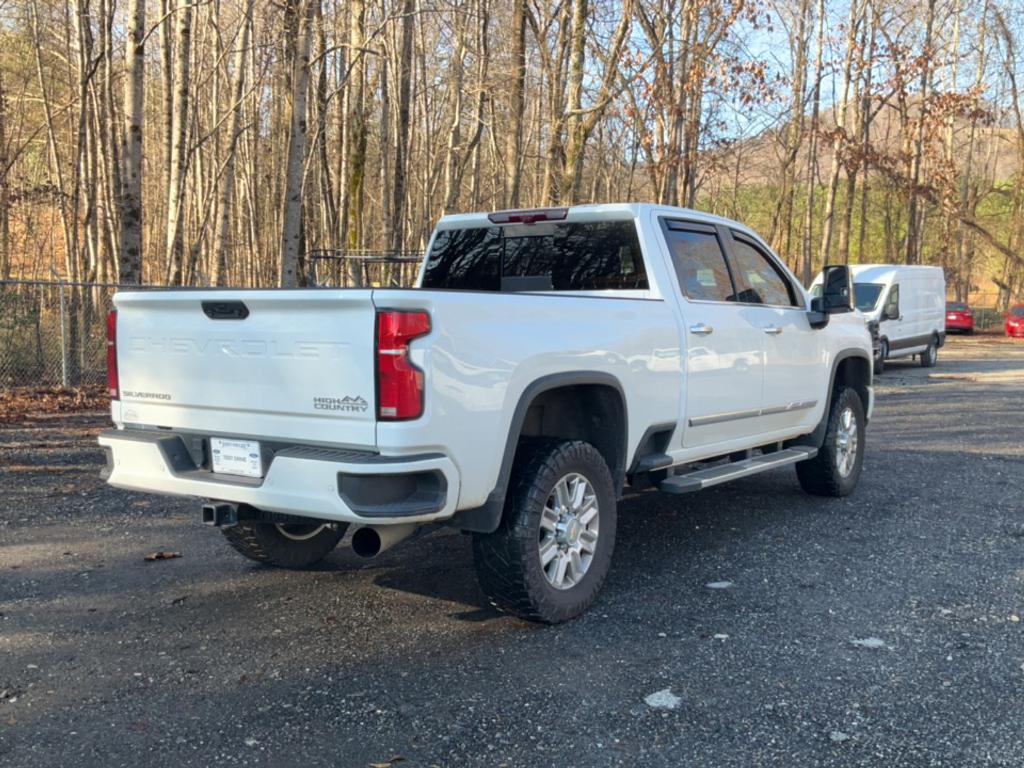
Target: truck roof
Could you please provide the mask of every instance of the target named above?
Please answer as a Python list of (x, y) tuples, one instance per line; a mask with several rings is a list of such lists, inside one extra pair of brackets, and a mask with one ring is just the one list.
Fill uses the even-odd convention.
[[(567, 212), (564, 218), (558, 217), (563, 221), (576, 222), (617, 219), (637, 218), (651, 211), (666, 215), (675, 215), (710, 224), (719, 224), (754, 234), (752, 230), (736, 221), (698, 210), (651, 203), (635, 202), (627, 203), (623, 202), (566, 206), (554, 206), (547, 208), (523, 208), (500, 211), (506, 213), (518, 211), (563, 210)], [(437, 223), (437, 229), (454, 229), (484, 227), (493, 225), (488, 216), (493, 212), (477, 212), (445, 215)]]

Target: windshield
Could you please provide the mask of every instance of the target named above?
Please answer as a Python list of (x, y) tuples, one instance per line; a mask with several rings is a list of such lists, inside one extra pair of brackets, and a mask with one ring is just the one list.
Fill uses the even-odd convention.
[(875, 306), (881, 293), (883, 288), (883, 284), (867, 283), (855, 283), (854, 287), (856, 304), (857, 309), (863, 312), (871, 311)]
[(947, 302), (946, 309), (950, 312), (962, 312), (967, 311), (968, 307), (965, 303), (957, 302)]
[(1012, 315), (1020, 317), (1024, 317), (1024, 306), (1015, 306), (1011, 311)]

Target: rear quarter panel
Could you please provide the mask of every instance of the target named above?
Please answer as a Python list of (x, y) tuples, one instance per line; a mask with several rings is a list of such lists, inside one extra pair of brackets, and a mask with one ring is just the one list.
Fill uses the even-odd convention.
[(382, 453), (399, 454), (436, 450), (450, 455), (461, 473), (460, 510), (482, 505), (497, 482), (509, 430), (518, 401), (530, 383), (549, 375), (570, 372), (600, 372), (616, 378), (624, 395), (627, 418), (627, 466), (645, 430), (652, 424), (674, 420), (679, 408), (681, 366), (680, 343), (673, 305), (661, 300), (585, 296), (424, 290), (378, 290), (373, 293), (377, 308), (424, 309), (431, 314), (431, 334), (413, 342), (409, 359), (426, 372), (425, 415), (412, 422), (377, 423), (377, 444)]

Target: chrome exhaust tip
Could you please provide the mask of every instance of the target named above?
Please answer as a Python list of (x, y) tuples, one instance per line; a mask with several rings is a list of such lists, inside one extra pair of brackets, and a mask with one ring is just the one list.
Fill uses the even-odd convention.
[(372, 526), (361, 526), (353, 532), (351, 543), (353, 551), (359, 556), (365, 558), (372, 558), (377, 556), (410, 537), (420, 527), (416, 524), (408, 523), (394, 525)]

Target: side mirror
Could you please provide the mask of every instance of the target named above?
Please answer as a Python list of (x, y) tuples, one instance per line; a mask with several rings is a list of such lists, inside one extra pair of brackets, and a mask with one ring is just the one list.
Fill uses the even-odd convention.
[(810, 327), (814, 329), (820, 329), (826, 327), (829, 321), (829, 315), (825, 309), (825, 300), (821, 295), (811, 298), (810, 309), (807, 313)]
[(822, 282), (821, 295), (812, 298), (808, 315), (810, 326), (817, 329), (827, 326), (829, 319), (829, 315), (839, 313), (852, 311), (854, 307), (853, 300), (854, 296), (851, 272), (846, 265), (826, 265), (822, 272)]
[(898, 307), (890, 304), (885, 307), (883, 319), (888, 320), (899, 320), (899, 311)]
[(822, 298), (824, 302), (824, 311), (828, 313), (834, 313), (852, 311), (854, 307), (854, 293), (851, 273), (847, 265), (826, 265), (822, 273)]

